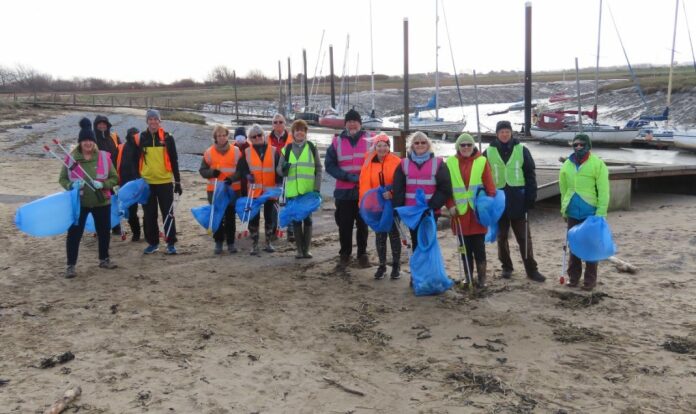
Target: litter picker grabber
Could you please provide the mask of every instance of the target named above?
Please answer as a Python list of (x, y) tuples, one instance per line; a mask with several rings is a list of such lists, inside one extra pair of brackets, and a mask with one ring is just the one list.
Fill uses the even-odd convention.
[(179, 201), (179, 195), (175, 193), (174, 198), (167, 215), (163, 221), (163, 226), (165, 230), (163, 234), (161, 234), (165, 241), (169, 241), (170, 232), (173, 225), (175, 214), (176, 206)]
[(525, 249), (525, 261), (529, 260), (528, 259), (528, 214), (529, 213), (525, 212), (525, 231), (524, 235)]
[(460, 220), (455, 216), (454, 218), (457, 222), (457, 226), (456, 228), (458, 232), (457, 236), (460, 242), (461, 242), (458, 248), (459, 253), (464, 259), (466, 280), (470, 291), (473, 292), (474, 288), (473, 279), (469, 265), (468, 257), (467, 253), (462, 225)]
[(399, 233), (402, 245), (406, 247), (409, 251), (409, 257), (413, 255), (413, 252), (412, 245), (409, 241), (408, 237), (404, 229), (403, 228), (403, 224), (400, 219), (396, 214), (394, 217), (394, 223)]
[(565, 284), (566, 264), (566, 258), (568, 246), (568, 231), (567, 229), (566, 234), (565, 241), (563, 245), (563, 252), (562, 267), (562, 271), (560, 276), (559, 279), (560, 284), (563, 285)]
[[(62, 150), (70, 160), (73, 164), (74, 168), (79, 167), (82, 173), (85, 178), (89, 179), (90, 183), (87, 187), (94, 191), (97, 197), (101, 202), (105, 198), (101, 191), (98, 191), (93, 184), (95, 181), (84, 169), (79, 163), (77, 163), (70, 153), (61, 143), (58, 139), (55, 138), (51, 141)], [(70, 173), (70, 167), (62, 160), (61, 160), (68, 170)], [(51, 152), (56, 158), (60, 159), (55, 153)]]
[(249, 236), (249, 232), (248, 230), (251, 213), (256, 186), (257, 185), (253, 183), (249, 183), (249, 187), (248, 191), (249, 195), (246, 200), (243, 212), (242, 213), (242, 231), (238, 232), (237, 239), (241, 239)]
[[(69, 165), (59, 156), (52, 150), (46, 145), (44, 145), (43, 150), (49, 153), (61, 162), (66, 168), (69, 172), (70, 168)], [(87, 187), (96, 192), (98, 191), (92, 186), (91, 182), (84, 181), (84, 183)], [(85, 176), (89, 177), (85, 174)], [(75, 164), (78, 165), (80, 164)]]
[(208, 226), (207, 231), (208, 235), (212, 235), (213, 220), (215, 208), (215, 201), (217, 193), (217, 189), (218, 179), (217, 176), (214, 181), (214, 189), (212, 197), (210, 214)]
[(281, 193), (278, 199), (278, 203), (273, 205), (276, 210), (276, 216), (278, 224), (276, 230), (276, 236), (279, 238), (283, 238), (285, 235), (285, 231), (279, 226), (279, 222), (278, 217), (279, 219), (281, 207), (286, 207), (287, 201), (285, 194), (285, 189), (287, 181), (287, 177), (284, 177), (282, 182)]

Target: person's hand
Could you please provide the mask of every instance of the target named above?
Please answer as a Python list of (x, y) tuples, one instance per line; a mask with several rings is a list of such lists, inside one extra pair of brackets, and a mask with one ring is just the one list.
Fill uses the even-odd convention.
[(255, 183), (255, 179), (253, 174), (248, 174), (246, 177), (248, 183), (252, 184)]
[(118, 194), (119, 190), (120, 190), (120, 186), (118, 185), (117, 185), (112, 188), (112, 189), (114, 193), (114, 194)]
[(224, 179), (225, 184), (230, 185), (232, 185), (233, 181), (231, 176), (229, 176)]
[(348, 181), (354, 183), (358, 183), (359, 181), (359, 175), (355, 174), (348, 174)]
[(385, 191), (382, 195), (385, 200), (389, 200), (392, 199), (393, 196), (391, 191)]
[(174, 186), (174, 192), (181, 196), (183, 192), (181, 184), (178, 182), (176, 182)]
[(222, 172), (218, 169), (213, 169), (212, 172), (213, 177), (217, 178), (221, 173)]
[(95, 190), (100, 190), (104, 187), (102, 182), (98, 181), (93, 181), (92, 184)]
[(456, 206), (457, 205), (453, 206), (448, 209), (451, 217), (455, 217), (457, 214), (457, 210)]
[(282, 168), (284, 171), (288, 171), (291, 167), (292, 164), (286, 161), (283, 165)]
[(84, 184), (84, 181), (79, 179), (74, 181), (73, 181), (71, 185), (71, 188), (76, 189), (76, 188), (79, 189), (83, 188)]

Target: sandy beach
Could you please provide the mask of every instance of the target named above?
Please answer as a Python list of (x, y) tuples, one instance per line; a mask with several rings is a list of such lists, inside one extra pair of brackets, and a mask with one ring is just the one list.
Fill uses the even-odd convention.
[[(539, 204), (529, 217), (539, 268), (549, 278), (543, 285), (526, 280), (518, 253), (513, 256), (516, 270), (512, 280), (502, 280), (495, 245), (487, 245), (490, 280), (488, 289), (474, 296), (454, 289), (439, 296), (415, 297), (409, 288), (408, 275), (397, 281), (373, 279), (374, 269), (337, 270), (338, 239), (330, 201), (315, 216), (318, 229), (311, 261), (295, 260), (294, 246), (279, 240), (277, 253), (249, 257), (250, 240), (241, 240), (239, 254), (213, 256), (213, 241), (191, 217), (190, 208), (205, 203), (205, 181), (195, 172), (182, 172), (184, 194), (177, 210), (180, 254), (143, 256), (144, 243), (111, 239), (111, 257), (120, 267), (109, 272), (98, 268), (96, 238), (84, 236), (75, 280), (65, 279), (65, 236), (33, 239), (15, 229), (14, 211), (31, 196), (44, 196), (61, 190), (57, 183), (60, 162), (43, 157), (41, 147), (54, 136), (76, 136), (78, 113), (55, 113), (50, 120), (22, 133), (13, 128), (0, 132), (0, 222), (5, 230), (0, 238), (0, 413), (40, 413), (72, 387), (81, 386), (82, 394), (65, 413), (84, 413), (684, 413), (696, 413), (696, 214), (693, 195), (635, 193), (630, 211), (611, 211), (608, 218), (618, 247), (617, 256), (641, 269), (635, 275), (620, 272), (606, 261), (599, 265), (599, 286), (592, 294), (558, 285), (565, 227), (556, 203)], [(449, 275), (458, 277), (453, 236), (444, 229), (438, 235)], [(207, 141), (206, 131), (176, 124), (179, 135)], [(68, 352), (75, 356), (53, 366), (45, 360)], [(52, 127), (50, 122), (74, 124), (70, 131)], [(406, 251), (402, 255), (403, 269), (408, 270)]]

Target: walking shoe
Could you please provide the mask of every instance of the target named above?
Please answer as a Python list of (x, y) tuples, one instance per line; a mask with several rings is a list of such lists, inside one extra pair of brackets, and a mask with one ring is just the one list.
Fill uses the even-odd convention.
[(376, 280), (380, 280), (384, 278), (386, 271), (386, 265), (380, 264), (374, 276), (374, 277)]
[(581, 286), (581, 289), (584, 291), (592, 291), (596, 286), (596, 284), (583, 284), (583, 286)]
[(227, 246), (228, 253), (233, 254), (238, 252), (238, 250), (234, 244), (234, 243), (229, 244), (229, 242)]
[(501, 275), (502, 278), (505, 279), (510, 279), (512, 276), (513, 270), (511, 269), (503, 269)]
[(221, 241), (217, 241), (215, 242), (214, 253), (216, 255), (218, 255), (222, 253), (223, 246), (223, 242)]
[(530, 273), (526, 276), (531, 280), (537, 282), (545, 282), (546, 278), (537, 270), (535, 270)]
[(265, 251), (269, 253), (272, 253), (276, 251), (274, 247), (273, 246), (270, 241), (267, 241), (265, 245), (264, 250)]
[(578, 281), (574, 281), (570, 280), (566, 285), (567, 287), (572, 288), (577, 288), (579, 285), (579, 279)]
[(398, 266), (392, 266), (392, 268), (390, 276), (391, 279), (394, 280), (400, 279), (401, 275), (400, 274), (400, 267)]
[(150, 254), (152, 254), (158, 251), (159, 249), (159, 245), (157, 244), (153, 244), (155, 245), (149, 245), (144, 249), (143, 253), (147, 255)]
[(250, 251), (250, 255), (251, 255), (255, 256), (259, 254), (259, 250), (258, 245), (257, 243), (254, 243)]
[(140, 235), (138, 234), (133, 234), (131, 238), (131, 242), (136, 242), (140, 241)]
[(169, 255), (176, 255), (177, 253), (177, 251), (174, 244), (168, 244), (165, 253)]
[(76, 277), (76, 272), (75, 265), (68, 265), (64, 276), (69, 279), (72, 278)]
[(351, 260), (351, 256), (349, 255), (340, 255), (339, 263), (339, 267), (344, 268), (345, 268), (349, 265)]
[(110, 261), (110, 258), (105, 258), (107, 259), (100, 260), (99, 266), (100, 268), (109, 269), (114, 269), (118, 267), (116, 264)]
[(367, 268), (371, 267), (371, 262), (370, 264), (369, 258), (367, 254), (363, 254), (358, 258), (359, 266), (362, 268)]

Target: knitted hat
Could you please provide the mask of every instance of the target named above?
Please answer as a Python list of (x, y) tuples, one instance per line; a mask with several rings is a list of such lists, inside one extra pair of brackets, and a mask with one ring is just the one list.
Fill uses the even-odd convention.
[(474, 144), (475, 142), (474, 138), (469, 134), (467, 133), (462, 133), (457, 139), (455, 143), (455, 144), (458, 148), (462, 142), (466, 142)]
[(146, 120), (150, 118), (155, 118), (159, 120), (161, 120), (160, 112), (158, 110), (154, 109), (148, 109), (146, 113)]
[(384, 133), (381, 133), (372, 138), (373, 144), (374, 145), (376, 146), (378, 142), (384, 142), (390, 145), (390, 141), (389, 136)]
[(79, 123), (80, 129), (81, 127), (78, 137), (78, 143), (80, 143), (87, 140), (92, 141), (96, 143), (95, 135), (93, 131), (91, 121), (87, 118), (82, 118)]
[(592, 148), (592, 145), (591, 140), (589, 136), (583, 133), (579, 133), (581, 134), (578, 134), (574, 137), (573, 142), (578, 141), (582, 141), (585, 145), (585, 146), (588, 150)]
[(235, 140), (238, 136), (242, 136), (245, 140), (247, 137), (247, 135), (245, 127), (241, 126), (235, 129), (234, 134)]
[(343, 122), (347, 123), (349, 121), (356, 121), (362, 124), (362, 120), (360, 115), (356, 110), (352, 109), (350, 109), (345, 115), (345, 121)]
[(501, 120), (503, 121), (498, 121), (496, 125), (496, 133), (503, 129), (508, 129), (512, 131), (512, 127), (510, 122), (506, 120)]

